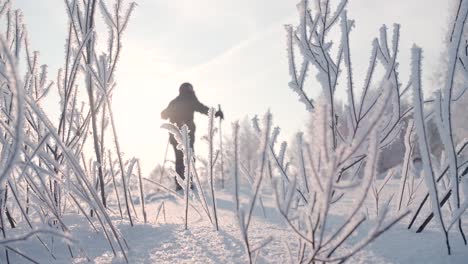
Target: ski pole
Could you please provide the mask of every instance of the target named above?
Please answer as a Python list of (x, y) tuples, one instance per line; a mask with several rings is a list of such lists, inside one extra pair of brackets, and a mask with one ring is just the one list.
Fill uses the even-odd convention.
[[(220, 145), (221, 161), (220, 166), (221, 164), (221, 186), (223, 190), (224, 188), (224, 165), (223, 152), (222, 135), (222, 118), (220, 118), (219, 121), (219, 137), (220, 135), (219, 141)], [(222, 113), (220, 104), (219, 103), (218, 106), (218, 111)]]

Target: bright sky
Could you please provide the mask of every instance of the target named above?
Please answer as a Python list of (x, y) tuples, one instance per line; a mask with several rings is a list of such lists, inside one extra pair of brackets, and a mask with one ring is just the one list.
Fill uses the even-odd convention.
[[(142, 160), (144, 173), (148, 174), (155, 165), (162, 161), (167, 140), (167, 133), (161, 129), (160, 113), (177, 94), (179, 85), (187, 80), (192, 83), (201, 102), (216, 107), (221, 104), (226, 115), (223, 130), (230, 131), (232, 121), (257, 114), (261, 115), (269, 109), (273, 111), (275, 123), (281, 127), (286, 140), (302, 127), (307, 118), (304, 106), (297, 102), (297, 97), (288, 87), (289, 78), (286, 51), (286, 35), (283, 24), (297, 24), (296, 0), (234, 0), (230, 1), (208, 0), (139, 0), (123, 41), (123, 51), (117, 73), (118, 86), (114, 95), (113, 104), (122, 150), (127, 158), (138, 157)], [(423, 48), (425, 61), (423, 72), (425, 87), (430, 85), (430, 77), (437, 68), (437, 61), (442, 51), (442, 43), (445, 33), (444, 28), (448, 19), (448, 0), (349, 0), (348, 17), (357, 21), (351, 36), (351, 44), (356, 84), (361, 85), (370, 55), (372, 39), (378, 35), (381, 24), (387, 24), (391, 31), (392, 23), (401, 23), (400, 65), (402, 81), (406, 83), (411, 45), (416, 43)], [(21, 8), (24, 12), (33, 49), (41, 51), (42, 62), (51, 66), (51, 78), (55, 79), (56, 70), (63, 65), (66, 22), (65, 6), (62, 0), (16, 0), (15, 6)], [(197, 137), (202, 136), (207, 119), (199, 114), (196, 118), (198, 124)], [(314, 81), (309, 81), (309, 89), (319, 89)], [(196, 150), (206, 148), (197, 138)]]

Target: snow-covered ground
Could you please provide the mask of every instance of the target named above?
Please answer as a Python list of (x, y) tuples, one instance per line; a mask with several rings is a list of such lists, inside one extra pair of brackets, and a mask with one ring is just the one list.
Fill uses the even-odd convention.
[[(135, 209), (140, 217), (132, 228), (128, 221), (121, 221), (117, 212), (113, 217), (116, 225), (129, 245), (129, 263), (247, 263), (248, 259), (238, 226), (237, 217), (234, 213), (233, 197), (229, 190), (219, 190), (217, 201), (219, 215), (220, 231), (216, 231), (206, 216), (201, 217), (190, 207), (189, 224), (188, 230), (184, 230), (184, 202), (163, 193), (148, 193), (146, 197), (147, 224), (142, 223), (139, 203), (135, 203)], [(392, 228), (348, 261), (348, 263), (467, 263), (468, 255), (468, 248), (463, 245), (458, 233), (452, 232), (453, 255), (448, 257), (442, 235), (431, 224), (423, 233), (417, 234), (406, 229), (407, 217), (403, 222)], [(103, 234), (95, 232), (85, 218), (71, 215), (62, 219), (70, 227), (73, 238), (80, 242), (72, 246), (72, 252), (75, 258), (71, 260), (69, 251), (64, 242), (56, 238), (53, 244), (50, 235), (40, 235), (44, 242), (53, 249), (55, 260), (50, 256), (38, 240), (31, 240), (21, 247), (24, 253), (35, 258), (40, 263), (88, 263), (88, 259), (93, 263), (126, 263), (122, 257), (116, 258)], [(257, 263), (287, 263), (291, 260), (297, 262), (297, 249), (298, 241), (277, 212), (273, 198), (267, 191), (263, 194), (264, 211), (259, 204), (255, 210), (249, 237), (253, 249), (270, 236), (273, 240), (261, 249), (256, 259)], [(330, 229), (342, 220), (339, 212), (345, 212), (347, 205), (353, 204), (353, 197), (344, 197), (341, 205), (331, 219)], [(350, 240), (351, 246), (353, 241), (367, 234), (367, 226), (363, 226)], [(10, 253), (11, 263), (25, 263), (24, 259)], [(396, 179), (387, 185), (387, 192), (395, 191), (398, 185)], [(374, 209), (370, 199), (367, 206), (369, 213)], [(160, 204), (164, 202), (164, 208), (156, 219)], [(115, 204), (112, 210), (118, 210)], [(244, 191), (244, 199), (248, 192)], [(98, 227), (97, 219), (93, 218)]]

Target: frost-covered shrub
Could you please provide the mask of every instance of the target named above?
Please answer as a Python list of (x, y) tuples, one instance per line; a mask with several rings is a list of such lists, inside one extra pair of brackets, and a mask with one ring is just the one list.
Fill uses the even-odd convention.
[[(380, 35), (373, 42), (367, 74), (364, 79), (364, 87), (358, 90), (354, 81), (357, 77), (353, 74), (352, 59), (352, 49), (349, 42), (349, 35), (354, 25), (354, 21), (348, 19), (346, 8), (347, 1), (341, 1), (333, 6), (327, 1), (315, 1), (311, 2), (304, 0), (299, 3), (299, 25), (295, 27), (290, 25), (286, 27), (288, 48), (289, 70), (292, 79), (289, 85), (312, 114), (309, 132), (305, 137), (299, 133), (294, 151), (295, 157), (292, 172), (288, 175), (280, 163), (276, 163), (274, 177), (277, 191), (278, 207), (287, 222), (300, 241), (300, 261), (342, 261), (347, 259), (408, 214), (406, 209), (393, 216), (388, 215), (388, 207), (384, 206), (379, 211), (368, 236), (353, 245), (347, 245), (347, 240), (368, 218), (364, 213), (364, 204), (371, 190), (378, 194), (378, 189), (375, 183), (377, 175), (386, 168), (379, 158), (382, 152), (394, 150), (390, 146), (401, 139), (408, 127), (404, 121), (409, 118), (412, 108), (404, 103), (402, 99), (409, 85), (403, 86), (399, 79), (397, 58), (399, 42), (399, 25), (394, 25), (391, 40), (387, 38), (387, 29), (384, 25), (380, 31)], [(339, 210), (341, 198), (346, 195), (354, 195), (354, 203), (334, 230), (329, 227), (329, 222), (334, 210)], [(307, 82), (314, 77), (318, 83), (322, 96), (318, 101), (307, 96)], [(346, 83), (347, 103), (342, 105), (336, 98), (337, 87), (340, 82)], [(341, 39), (332, 41), (329, 36), (331, 29), (339, 26), (341, 30)], [(384, 73), (375, 77), (377, 64), (383, 65)], [(273, 149), (270, 157), (279, 157)], [(402, 146), (399, 150), (401, 156), (406, 151)], [(395, 162), (392, 167), (402, 162), (400, 160)], [(346, 247), (352, 247), (346, 251), (342, 249)]]
[[(414, 201), (414, 193), (420, 184), (415, 185), (416, 173), (412, 173), (417, 160), (421, 159), (426, 188), (429, 192), (421, 203), (411, 222), (410, 228), (426, 201), (430, 201), (432, 212), (417, 231), (421, 231), (433, 217), (443, 232), (450, 255), (449, 231), (457, 223), (461, 235), (466, 242), (460, 219), (468, 204), (460, 199), (468, 196), (460, 194), (467, 181), (461, 171), (466, 141), (456, 138), (453, 105), (463, 97), (464, 91), (456, 93), (457, 77), (464, 78), (465, 68), (464, 30), (468, 9), (468, 1), (460, 1), (458, 7), (448, 43), (447, 66), (441, 87), (432, 98), (425, 98), (422, 94), (421, 80), (422, 52), (417, 46), (413, 48), (411, 79), (405, 87), (400, 83), (398, 69), (399, 24), (394, 25), (391, 42), (387, 38), (387, 28), (383, 25), (378, 38), (374, 40), (368, 71), (362, 89), (356, 90), (352, 65), (352, 50), (349, 43), (349, 35), (355, 22), (347, 19), (346, 0), (332, 6), (329, 1), (314, 1), (315, 6), (310, 9), (309, 1), (303, 0), (298, 4), (300, 21), (298, 27), (286, 26), (290, 77), (289, 87), (299, 95), (299, 99), (313, 115), (308, 139), (298, 134), (298, 146), (294, 151), (296, 159), (292, 169), (294, 180), (289, 177), (279, 177), (277, 184), (278, 207), (294, 232), (299, 236), (301, 247), (311, 247), (309, 254), (302, 254), (301, 260), (340, 261), (346, 259), (409, 212), (404, 207)], [(382, 187), (377, 188), (375, 183), (378, 173), (388, 169), (388, 159), (377, 160), (386, 151), (390, 153), (397, 150), (402, 158), (391, 162), (398, 166), (398, 176), (401, 180), (396, 216), (390, 220), (388, 227), (382, 228), (382, 222), (388, 211), (385, 206), (379, 213), (378, 195)], [(364, 239), (350, 252), (334, 257), (350, 235), (357, 230), (366, 217), (359, 214), (370, 189), (374, 192), (377, 208), (376, 230), (383, 231), (370, 234), (371, 239)], [(327, 219), (342, 197), (352, 193), (359, 189), (356, 205), (343, 220), (341, 227), (332, 231), (326, 229)], [(307, 95), (307, 82), (312, 72), (321, 89), (322, 97), (315, 101)], [(337, 87), (341, 80), (346, 82), (347, 101), (343, 111), (336, 97)], [(337, 46), (327, 35), (338, 22), (341, 26), (342, 37)], [(377, 63), (384, 67), (384, 75), (374, 76)], [(412, 89), (412, 105), (407, 104), (403, 97), (410, 94)], [(440, 209), (449, 200), (451, 210)], [(378, 78), (377, 87), (371, 87), (374, 78)], [(280, 175), (285, 174), (282, 166), (277, 166)], [(432, 104), (430, 112), (424, 110)], [(405, 188), (408, 192), (405, 198)]]
[[(450, 23), (447, 38), (447, 49), (442, 60), (443, 69), (440, 73), (440, 83), (434, 93), (433, 98), (424, 97), (425, 90), (421, 83), (421, 71), (424, 70), (423, 63), (423, 51), (417, 46), (413, 47), (411, 82), (412, 81), (414, 113), (419, 148), (423, 166), (423, 171), (428, 193), (420, 204), (410, 223), (409, 228), (413, 226), (426, 202), (430, 200), (430, 214), (424, 218), (417, 231), (422, 232), (429, 222), (434, 219), (444, 237), (449, 255), (451, 253), (450, 232), (456, 224), (459, 232), (465, 244), (467, 243), (462, 224), (462, 216), (468, 206), (468, 196), (466, 192), (466, 173), (463, 166), (465, 162), (467, 141), (459, 130), (466, 124), (460, 123), (461, 114), (456, 112), (464, 100), (464, 81), (468, 73), (465, 66), (468, 62), (466, 54), (467, 38), (466, 19), (468, 15), (468, 1), (458, 1), (458, 5), (453, 5), (452, 14), (454, 18)], [(438, 135), (441, 143), (437, 149), (431, 148), (430, 135)], [(435, 123), (435, 130), (428, 126)], [(432, 103), (431, 107), (426, 107), (426, 103)]]
[[(0, 72), (0, 117), (2, 121), (0, 147), (0, 215), (3, 239), (1, 244), (5, 249), (5, 259), (0, 260), (8, 262), (11, 255), (31, 261), (29, 257), (21, 252), (22, 243), (12, 244), (8, 237), (16, 225), (25, 225), (24, 234), (16, 234), (25, 239), (29, 238), (39, 245), (55, 259), (54, 245), (43, 238), (43, 233), (65, 238), (71, 258), (75, 248), (84, 254), (82, 249), (69, 234), (68, 223), (62, 217), (67, 214), (74, 214), (87, 220), (92, 228), (102, 231), (115, 255), (122, 255), (126, 259), (127, 248), (120, 233), (115, 227), (109, 213), (106, 209), (108, 194), (115, 190), (125, 197), (129, 191), (125, 188), (117, 191), (116, 177), (124, 178), (129, 172), (125, 169), (120, 152), (110, 104), (112, 91), (116, 84), (114, 74), (121, 48), (122, 35), (128, 23), (134, 4), (126, 5), (120, 0), (113, 1), (114, 5), (110, 10), (103, 2), (94, 0), (68, 0), (63, 2), (65, 11), (68, 15), (64, 65), (51, 82), (46, 65), (40, 65), (39, 52), (30, 50), (27, 28), (20, 10), (14, 9), (14, 1), (0, 1)], [(109, 34), (101, 39), (107, 40), (107, 48), (101, 51), (96, 48), (98, 33), (93, 25), (100, 12), (109, 26)], [(59, 99), (58, 120), (52, 120), (41, 107), (44, 98), (56, 91)], [(113, 149), (104, 140), (110, 122), (113, 135), (121, 170), (113, 170), (115, 163), (111, 156)], [(89, 159), (84, 153), (91, 145), (96, 155)], [(88, 95), (88, 99), (81, 103), (80, 93)], [(89, 134), (93, 137), (94, 142), (87, 141)], [(3, 220), (5, 216), (10, 224), (9, 228)], [(126, 180), (119, 180), (125, 186)], [(21, 70), (18, 65), (25, 65)]]

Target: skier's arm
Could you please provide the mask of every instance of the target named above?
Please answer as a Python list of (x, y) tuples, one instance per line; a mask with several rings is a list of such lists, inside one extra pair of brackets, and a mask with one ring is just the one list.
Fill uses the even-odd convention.
[(208, 107), (200, 102), (199, 103), (198, 98), (195, 102), (195, 106), (194, 107), (195, 111), (196, 111), (203, 114), (208, 115), (209, 107)]

